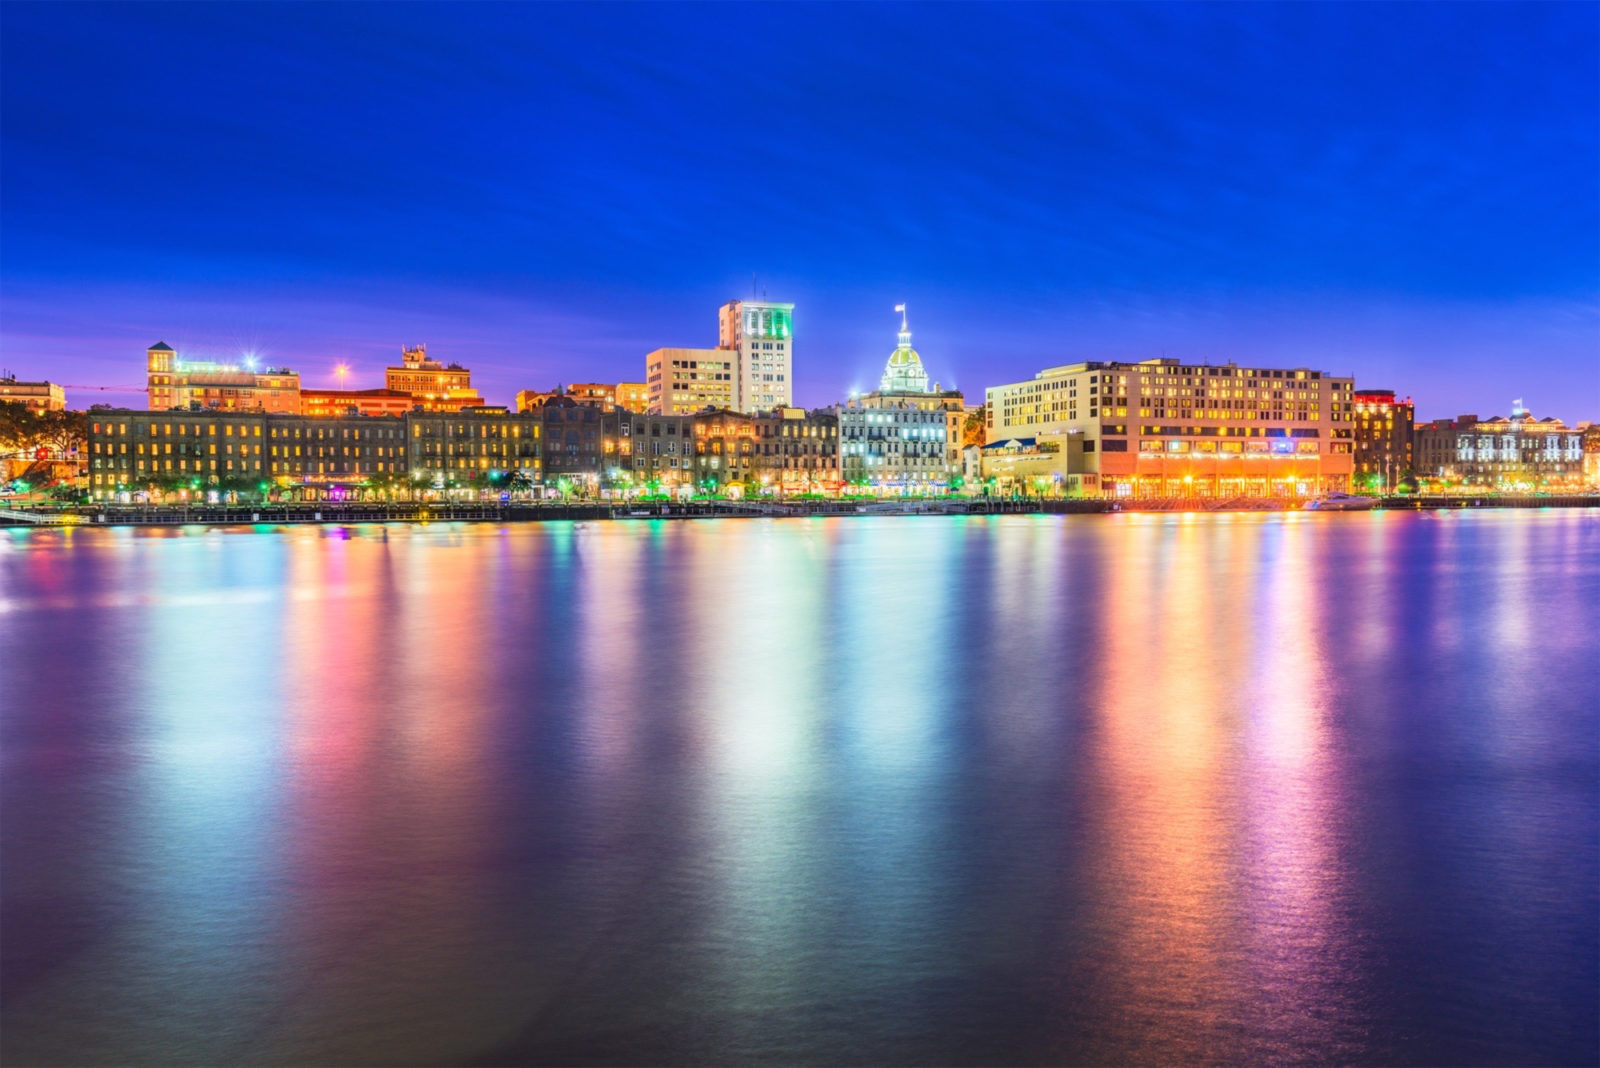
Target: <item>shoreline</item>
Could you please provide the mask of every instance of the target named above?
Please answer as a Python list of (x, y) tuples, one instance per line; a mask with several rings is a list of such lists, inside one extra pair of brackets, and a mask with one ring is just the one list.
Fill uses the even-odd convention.
[[(849, 516), (1181, 513), (1256, 512), (1303, 512), (1301, 501), (1264, 499), (1217, 500), (1200, 498), (1153, 500), (1081, 499), (990, 500), (980, 499), (835, 500), (783, 502), (762, 501), (626, 502), (543, 503), (527, 502), (432, 502), (170, 506), (82, 506), (59, 509), (0, 509), (0, 527), (74, 527), (226, 525), (331, 525), (358, 523), (515, 522), (737, 518), (803, 518)], [(1375, 511), (1432, 511), (1491, 508), (1600, 508), (1600, 494), (1537, 497), (1426, 497), (1380, 498)]]

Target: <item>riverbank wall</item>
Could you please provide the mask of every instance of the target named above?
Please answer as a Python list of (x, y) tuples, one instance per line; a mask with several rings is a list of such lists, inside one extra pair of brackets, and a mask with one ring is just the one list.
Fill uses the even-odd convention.
[[(859, 500), (639, 502), (428, 502), (165, 506), (123, 505), (0, 510), (0, 526), (137, 526), (327, 524), (410, 522), (509, 522), (916, 515), (1097, 514), (1132, 512), (1175, 512), (1300, 511), (1305, 505), (1300, 500), (1179, 498), (1160, 500), (1059, 499), (953, 499), (863, 501)], [(1384, 510), (1429, 511), (1480, 508), (1600, 508), (1600, 494), (1561, 496), (1399, 497), (1379, 499), (1377, 507)]]

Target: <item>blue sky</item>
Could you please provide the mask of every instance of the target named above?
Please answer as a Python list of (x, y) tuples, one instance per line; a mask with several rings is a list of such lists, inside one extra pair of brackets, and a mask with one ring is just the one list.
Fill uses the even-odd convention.
[(714, 344), (716, 305), (752, 290), (796, 303), (796, 386), (801, 402), (822, 405), (877, 379), (904, 300), (931, 375), (972, 392), (1069, 360), (1157, 356), (1319, 367), (1416, 396), (1421, 416), (1503, 411), (1519, 396), (1538, 414), (1600, 419), (1600, 8), (1593, 4), (1083, 5), (77, 5), (9, 2), (0, 8), (0, 366), (69, 383), (140, 384), (143, 348), (160, 337), (195, 355), (255, 350), (325, 386), (341, 360), (368, 386), (407, 342), (470, 365), (491, 401), (560, 381), (638, 379), (652, 347)]

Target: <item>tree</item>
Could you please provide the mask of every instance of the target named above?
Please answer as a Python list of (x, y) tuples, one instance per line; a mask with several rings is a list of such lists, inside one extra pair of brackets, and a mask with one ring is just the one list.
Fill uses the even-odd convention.
[(533, 478), (524, 470), (518, 469), (510, 472), (505, 479), (504, 485), (505, 489), (514, 495), (530, 493), (534, 486)]
[(38, 416), (24, 404), (17, 402), (0, 402), (0, 452), (16, 452), (30, 447), (36, 435)]
[(981, 446), (985, 444), (986, 426), (986, 405), (968, 413), (963, 423), (961, 444), (963, 448), (974, 445)]
[(38, 444), (53, 450), (58, 454), (64, 456), (70, 453), (81, 452), (88, 435), (88, 413), (79, 411), (46, 411), (39, 414), (36, 432), (36, 440)]

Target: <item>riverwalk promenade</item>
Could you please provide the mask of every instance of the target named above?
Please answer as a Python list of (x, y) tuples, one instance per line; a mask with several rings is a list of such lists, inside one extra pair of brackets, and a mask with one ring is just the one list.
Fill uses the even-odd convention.
[[(158, 505), (128, 504), (57, 507), (0, 507), (0, 526), (151, 526), (416, 522), (503, 522), (911, 515), (1082, 514), (1157, 512), (1297, 511), (1305, 508), (1302, 499), (1224, 498), (1126, 499), (987, 498), (871, 499), (748, 501), (711, 499), (682, 502), (641, 501), (531, 502), (379, 502)], [(1387, 510), (1427, 511), (1468, 508), (1547, 508), (1600, 507), (1600, 494), (1557, 496), (1415, 496), (1381, 498), (1376, 507)]]

